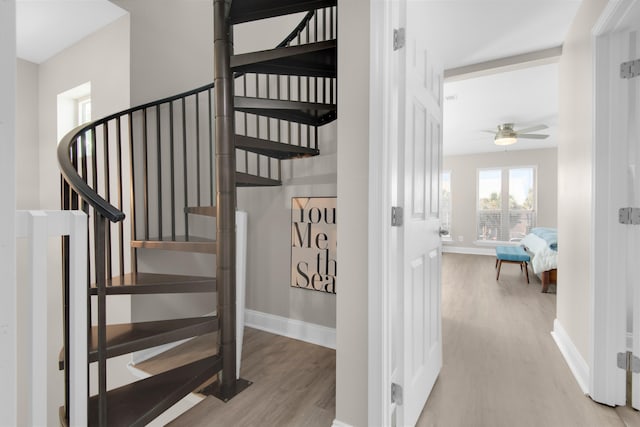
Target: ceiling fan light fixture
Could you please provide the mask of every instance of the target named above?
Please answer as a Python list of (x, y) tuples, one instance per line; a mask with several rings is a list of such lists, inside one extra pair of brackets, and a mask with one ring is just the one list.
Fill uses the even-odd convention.
[(516, 143), (518, 139), (514, 136), (508, 135), (506, 136), (496, 135), (494, 142), (496, 145), (503, 146), (511, 145)]

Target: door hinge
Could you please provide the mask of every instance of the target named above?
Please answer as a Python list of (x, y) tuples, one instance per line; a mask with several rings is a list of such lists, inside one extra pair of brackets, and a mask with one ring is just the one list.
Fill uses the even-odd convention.
[(640, 373), (640, 358), (634, 356), (629, 350), (625, 353), (617, 353), (617, 367), (633, 373)]
[(399, 406), (403, 404), (403, 391), (402, 386), (398, 385), (400, 384), (393, 383), (391, 385), (391, 402), (394, 403)]
[(619, 208), (619, 223), (624, 224), (636, 225), (640, 224), (640, 208), (634, 208), (629, 207), (625, 208)]
[(636, 77), (640, 75), (640, 59), (634, 60), (622, 63), (620, 67), (620, 77), (624, 79), (630, 79)]
[(391, 225), (397, 227), (402, 226), (403, 224), (403, 209), (404, 208), (395, 206), (391, 208)]
[(398, 29), (394, 29), (393, 32), (393, 47), (394, 51), (404, 47), (405, 43), (405, 30), (404, 28), (400, 28)]

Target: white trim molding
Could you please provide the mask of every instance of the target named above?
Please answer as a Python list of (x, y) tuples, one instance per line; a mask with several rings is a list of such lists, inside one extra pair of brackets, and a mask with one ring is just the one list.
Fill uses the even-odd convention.
[(352, 427), (351, 425), (343, 422), (336, 419), (334, 419), (334, 420), (331, 427)]
[(333, 349), (336, 349), (336, 330), (333, 328), (275, 315), (249, 309), (245, 309), (245, 326), (310, 343)]
[(442, 247), (442, 252), (446, 253), (465, 254), (476, 255), (495, 256), (495, 247), (488, 248), (484, 247), (485, 248), (475, 247), (464, 247), (448, 245), (444, 244)]
[(551, 334), (581, 389), (584, 394), (588, 394), (589, 390), (589, 366), (577, 349), (558, 319), (554, 319), (554, 328)]
[(621, 27), (625, 17), (638, 0), (617, 0), (608, 2), (592, 30), (594, 51), (593, 71), (594, 75), (594, 107), (593, 170), (592, 229), (593, 241), (591, 257), (591, 352), (590, 356), (591, 364), (589, 394), (595, 401), (609, 405), (624, 405), (626, 400), (626, 379), (623, 371), (616, 367), (616, 353), (624, 350), (627, 344), (626, 323), (627, 280), (626, 255), (628, 232), (618, 224), (617, 209), (610, 209), (626, 205), (625, 175), (626, 171), (626, 149), (621, 149), (618, 143), (626, 139), (620, 133), (628, 128), (619, 121), (627, 115), (623, 108), (626, 91), (618, 83), (620, 79), (611, 63), (621, 59), (623, 45)]

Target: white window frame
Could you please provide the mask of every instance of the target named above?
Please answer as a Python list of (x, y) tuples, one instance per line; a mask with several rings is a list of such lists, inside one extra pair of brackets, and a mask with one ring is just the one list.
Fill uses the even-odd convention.
[(533, 169), (534, 205), (532, 211), (535, 217), (531, 228), (536, 226), (538, 210), (538, 173), (536, 165), (514, 165), (510, 166), (477, 168), (476, 177), (476, 210), (475, 227), (476, 239), (474, 243), (480, 245), (498, 245), (512, 243), (519, 241), (514, 239), (507, 240), (490, 240), (480, 239), (479, 230), (480, 202), (480, 173), (483, 171), (501, 171), (501, 206), (500, 213), (502, 214), (501, 223), (502, 232), (503, 236), (509, 236), (510, 232), (509, 221), (505, 222), (504, 218), (509, 216), (511, 212), (509, 208), (509, 176), (511, 170), (520, 169)]

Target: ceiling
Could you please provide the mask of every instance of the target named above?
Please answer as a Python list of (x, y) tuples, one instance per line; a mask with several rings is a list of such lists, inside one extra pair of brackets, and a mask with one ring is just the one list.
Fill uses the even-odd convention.
[[(559, 46), (561, 46), (581, 0), (423, 0), (425, 28), (432, 39), (437, 40), (446, 70)], [(514, 150), (556, 146), (556, 130), (558, 109), (557, 92), (557, 63), (533, 68), (498, 73), (445, 83), (444, 124), (444, 154), (448, 155), (506, 150), (493, 144), (493, 135), (482, 131), (506, 122), (516, 123), (516, 129), (542, 123), (551, 127), (543, 132), (550, 135), (549, 139), (528, 141), (523, 139), (505, 149)], [(106, 0), (17, 0), (17, 51), (19, 57), (39, 64), (127, 12)]]
[[(445, 82), (444, 122), (443, 127), (444, 155), (450, 155), (542, 148), (557, 146), (558, 87), (558, 64), (554, 63), (460, 80)], [(425, 25), (431, 38), (437, 40), (440, 47), (439, 52), (446, 70), (561, 46), (580, 4), (581, 0), (502, 0), (498, 1), (450, 0), (436, 1), (426, 0)], [(542, 140), (519, 139), (516, 144), (506, 147), (496, 146), (493, 142), (493, 135), (482, 131), (495, 129), (501, 123), (515, 123), (517, 129), (544, 123), (550, 128), (536, 133), (549, 134), (549, 138)]]
[(127, 12), (107, 0), (16, 0), (16, 15), (17, 57), (39, 64), (92, 33), (122, 16)]

